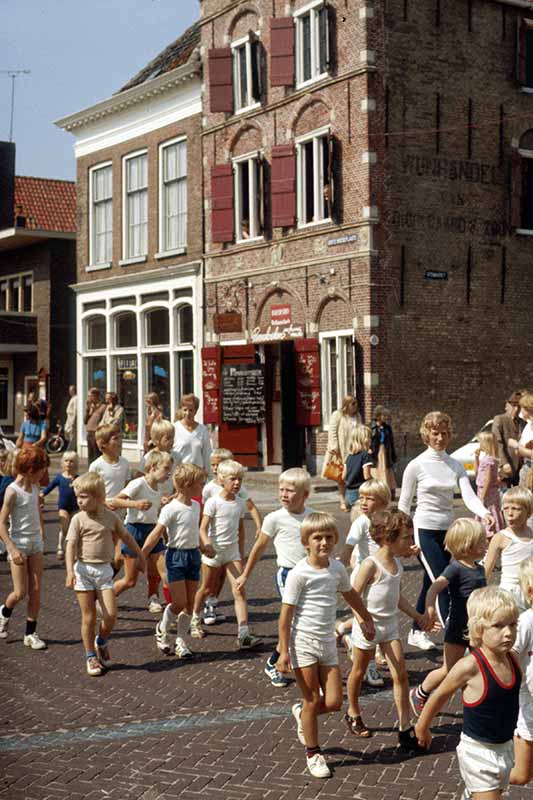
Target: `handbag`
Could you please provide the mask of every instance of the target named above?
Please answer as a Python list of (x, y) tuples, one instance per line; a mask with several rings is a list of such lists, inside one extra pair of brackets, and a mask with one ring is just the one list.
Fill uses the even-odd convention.
[(344, 465), (340, 457), (336, 454), (330, 451), (328, 454), (328, 458), (323, 473), (324, 478), (340, 483), (342, 480), (342, 476)]

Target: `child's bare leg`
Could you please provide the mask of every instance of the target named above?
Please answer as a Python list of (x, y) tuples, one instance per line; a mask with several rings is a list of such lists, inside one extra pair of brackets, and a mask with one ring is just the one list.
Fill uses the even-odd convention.
[(327, 666), (319, 665), (319, 681), (323, 693), (318, 714), (332, 713), (341, 710), (343, 698), (342, 687), (342, 681), (339, 667), (337, 665)]
[(150, 556), (149, 559), (150, 563), (153, 564), (161, 581), (164, 583), (166, 582), (166, 567), (164, 553), (160, 552)]
[(117, 597), (125, 591), (134, 587), (137, 582), (139, 573), (137, 569), (136, 561), (135, 557), (131, 557), (127, 555), (124, 555), (124, 576), (114, 583), (114, 592)]
[(301, 715), (301, 723), (303, 730), (304, 737), (307, 748), (318, 748), (318, 729), (317, 720), (322, 703), (320, 695), (320, 680), (319, 665), (316, 663), (309, 666), (300, 668), (294, 668), (294, 675), (302, 696), (303, 704)]
[(149, 599), (150, 597), (158, 595), (159, 585), (161, 580), (160, 573), (157, 564), (158, 558), (162, 554), (158, 553), (148, 555), (146, 566), (147, 594)]
[(242, 561), (229, 562), (226, 566), (226, 570), (232, 591), (237, 622), (239, 627), (248, 625), (248, 613), (245, 592), (236, 588), (236, 580), (242, 573)]
[(425, 693), (429, 694), (437, 688), (444, 679), (453, 666), (464, 656), (465, 648), (461, 645), (444, 642), (444, 661), (442, 666), (428, 673), (421, 684), (421, 688)]
[(94, 644), (96, 624), (96, 591), (76, 591), (76, 594), (80, 608), (82, 617), (81, 622), (81, 634), (82, 640), (86, 653), (94, 652)]
[(352, 668), (347, 683), (348, 713), (350, 717), (360, 716), (359, 698), (362, 684), (367, 668), (372, 656), (372, 650), (364, 650), (354, 647), (352, 651)]
[(106, 641), (109, 637), (116, 623), (117, 611), (116, 598), (114, 589), (103, 589), (97, 593), (101, 608), (102, 614), (99, 631), (99, 636)]
[(218, 567), (212, 567), (203, 563), (202, 566), (202, 574), (200, 587), (198, 589), (194, 601), (193, 609), (194, 614), (200, 616), (202, 612), (205, 599), (208, 597), (215, 584), (218, 572), (222, 568)]
[(472, 792), (471, 795), (472, 800), (501, 800), (502, 796), (502, 791), (499, 789), (489, 791), (485, 792)]
[(13, 587), (11, 592), (8, 594), (4, 604), (6, 608), (11, 610), (15, 607), (17, 603), (24, 599), (28, 591), (28, 573), (27, 558), (25, 558), (22, 565), (17, 565), (10, 561), (10, 567)]
[(407, 730), (410, 726), (409, 683), (402, 646), (400, 640), (393, 640), (389, 642), (381, 642), (381, 648), (388, 663), (393, 683), (393, 694), (398, 716), (399, 726), (400, 731)]
[(198, 581), (185, 581), (186, 597), (186, 604), (185, 609), (190, 616), (193, 612), (194, 601), (198, 588)]
[(44, 557), (42, 553), (35, 553), (27, 556), (27, 579), (28, 595), (27, 618), (33, 621), (37, 620), (39, 614), (40, 606), (42, 577), (44, 566)]
[(533, 741), (527, 741), (515, 735), (514, 740), (514, 745), (515, 763), (510, 775), (510, 784), (515, 785), (525, 785), (533, 779)]
[(58, 554), (62, 554), (65, 549), (65, 542), (68, 529), (70, 521), (70, 513), (64, 509), (60, 509), (58, 513), (59, 517), (60, 530), (59, 532), (57, 550)]

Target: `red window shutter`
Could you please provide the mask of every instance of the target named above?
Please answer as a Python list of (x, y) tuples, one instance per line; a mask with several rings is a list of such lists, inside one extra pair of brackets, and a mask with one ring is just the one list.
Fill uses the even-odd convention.
[(321, 424), (321, 390), (319, 344), (318, 339), (298, 339), (294, 340), (295, 352), (296, 382), (296, 424), (300, 426), (317, 426)]
[(270, 64), (271, 70), (271, 86), (293, 86), (294, 82), (295, 62), (295, 43), (294, 20), (291, 16), (286, 18), (272, 18), (270, 22), (271, 44), (271, 60)]
[(210, 108), (211, 112), (233, 112), (233, 106), (232, 54), (231, 48), (214, 48), (209, 50), (208, 56), (210, 99)]
[(296, 155), (293, 145), (280, 145), (272, 148), (271, 182), (272, 190), (272, 227), (289, 227), (294, 225), (296, 220), (296, 193), (295, 189), (296, 167)]
[(522, 224), (522, 199), (523, 177), (523, 159), (517, 149), (513, 149), (511, 160), (511, 187), (510, 210), (510, 222), (512, 228), (520, 228)]
[(213, 166), (211, 174), (211, 192), (212, 226), (211, 238), (213, 242), (232, 242), (234, 238), (234, 189), (233, 170), (230, 164)]
[(202, 376), (203, 420), (205, 424), (220, 424), (220, 380), (221, 358), (221, 350), (220, 346), (206, 347), (201, 349), (202, 365)]

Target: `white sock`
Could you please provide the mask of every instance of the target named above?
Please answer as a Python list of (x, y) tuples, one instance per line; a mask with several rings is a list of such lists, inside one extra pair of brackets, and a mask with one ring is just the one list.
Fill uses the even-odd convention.
[(160, 628), (164, 633), (168, 633), (172, 625), (176, 620), (176, 615), (172, 612), (170, 603), (165, 608), (162, 619), (160, 624)]
[(191, 619), (191, 622), (200, 623), (201, 621), (201, 615), (196, 613), (197, 612), (193, 612)]
[(218, 598), (215, 596), (211, 596), (207, 598), (206, 604), (208, 605), (216, 608), (218, 602)]
[(191, 619), (190, 615), (183, 611), (178, 614), (177, 620), (177, 631), (178, 637), (183, 639), (188, 633)]
[(238, 634), (239, 638), (243, 638), (249, 634), (249, 627), (247, 623), (240, 623), (238, 627)]

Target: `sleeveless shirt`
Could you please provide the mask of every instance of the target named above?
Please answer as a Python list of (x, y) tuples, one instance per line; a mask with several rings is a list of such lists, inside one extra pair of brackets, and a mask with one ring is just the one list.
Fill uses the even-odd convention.
[(511, 667), (512, 677), (510, 684), (503, 684), (495, 673), (481, 649), (475, 649), (470, 652), (476, 660), (483, 679), (483, 693), (480, 699), (474, 703), (468, 703), (463, 700), (463, 733), (473, 739), (482, 742), (493, 744), (499, 744), (512, 740), (517, 722), (519, 707), (519, 693), (521, 681), (521, 673), (516, 661), (509, 654), (509, 663)]
[(369, 556), (369, 558), (376, 566), (378, 570), (378, 578), (369, 586), (366, 601), (368, 611), (376, 621), (383, 621), (389, 619), (398, 613), (398, 605), (400, 594), (400, 587), (403, 567), (399, 559), (394, 558), (396, 569), (396, 574), (393, 574), (386, 570), (382, 563), (374, 556)]

